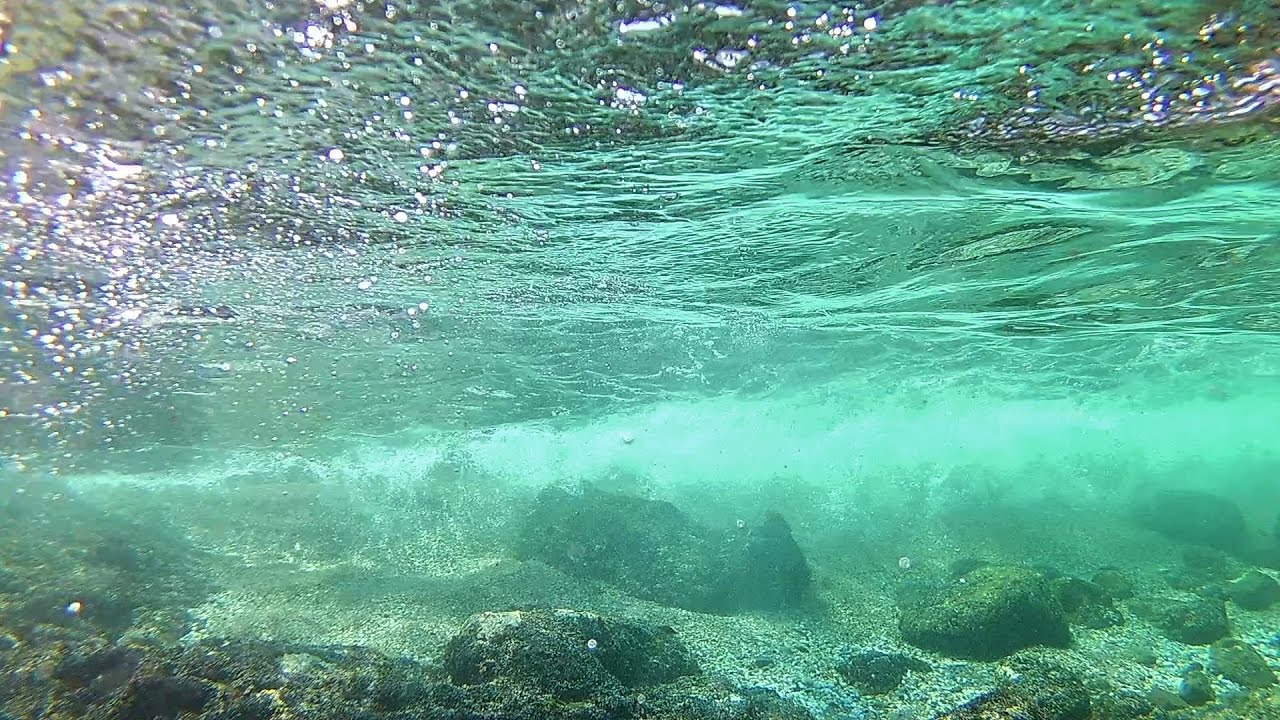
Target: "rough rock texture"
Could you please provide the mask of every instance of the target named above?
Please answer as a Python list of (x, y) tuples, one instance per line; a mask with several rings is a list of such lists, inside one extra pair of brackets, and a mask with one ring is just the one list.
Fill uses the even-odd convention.
[(1221, 600), (1202, 598), (1184, 600), (1164, 598), (1137, 606), (1156, 624), (1169, 639), (1192, 645), (1208, 645), (1230, 634), (1230, 628), (1224, 604)]
[(915, 589), (900, 598), (899, 628), (904, 639), (912, 645), (953, 657), (980, 660), (995, 660), (1027, 647), (1041, 645), (1065, 647), (1072, 641), (1066, 614), (1049, 584), (1041, 574), (1025, 568), (1006, 566), (983, 566), (943, 587), (930, 591)]
[(1244, 687), (1257, 689), (1269, 687), (1277, 683), (1276, 675), (1270, 668), (1265, 658), (1253, 646), (1234, 638), (1225, 638), (1215, 643), (1210, 650), (1210, 671)]
[(1251, 571), (1227, 585), (1226, 592), (1231, 600), (1244, 609), (1256, 611), (1264, 610), (1280, 602), (1280, 583), (1270, 576), (1257, 571)]
[(1077, 578), (1063, 577), (1054, 580), (1050, 583), (1055, 595), (1072, 624), (1096, 629), (1115, 626), (1123, 623), (1124, 617), (1115, 606), (1112, 596), (1102, 587), (1091, 582)]
[(1101, 568), (1092, 576), (1091, 582), (1106, 591), (1114, 600), (1121, 601), (1134, 597), (1136, 593), (1132, 580), (1121, 570), (1117, 568)]
[(543, 561), (571, 575), (610, 583), (634, 596), (685, 609), (724, 614), (757, 610), (779, 610), (804, 604), (810, 584), (810, 570), (783, 517), (771, 512), (760, 521), (719, 533), (701, 527), (670, 503), (639, 498), (588, 487), (578, 494), (551, 487), (541, 493), (523, 527), (516, 549), (520, 557)]
[(488, 612), (472, 616), (447, 646), (444, 656), (445, 668), (452, 682), (464, 686), (500, 681), (516, 684), (565, 700), (581, 700), (603, 693), (666, 683), (685, 675), (696, 675), (700, 670), (673, 631), (572, 609)]
[(1213, 681), (1198, 663), (1194, 663), (1184, 674), (1180, 682), (1178, 692), (1179, 697), (1189, 705), (1194, 706), (1204, 705), (1214, 700), (1216, 695), (1213, 686)]
[(856, 654), (849, 658), (836, 669), (843, 679), (864, 695), (883, 695), (896, 690), (903, 682), (908, 672), (928, 672), (932, 669), (928, 662), (902, 654), (888, 653), (875, 650), (867, 650)]
[[(542, 719), (599, 720), (603, 718), (671, 720), (808, 720), (808, 713), (766, 690), (735, 688), (697, 674), (679, 642), (657, 630), (585, 613), (542, 611), (516, 623), (513, 635), (501, 612), (474, 619), (452, 644), (447, 660), (462, 684), (432, 668), (362, 648), (216, 640), (186, 646), (115, 641), (85, 624), (75, 627), (45, 626), (0, 658), (6, 672), (0, 674), (0, 717), (16, 718), (122, 720), (530, 720)], [(584, 644), (576, 658), (556, 642), (582, 630), (595, 631), (618, 647), (611, 653), (604, 642), (596, 655)], [(498, 665), (470, 664), (465, 658), (493, 658)], [(561, 669), (538, 664), (544, 661), (568, 663)], [(475, 645), (488, 645), (493, 652), (476, 650)]]
[(935, 720), (1085, 720), (1092, 717), (1090, 696), (1081, 679), (1069, 670), (1058, 665), (1040, 660), (1022, 659), (1011, 663), (1009, 679), (992, 692), (987, 693), (957, 709), (940, 716)]

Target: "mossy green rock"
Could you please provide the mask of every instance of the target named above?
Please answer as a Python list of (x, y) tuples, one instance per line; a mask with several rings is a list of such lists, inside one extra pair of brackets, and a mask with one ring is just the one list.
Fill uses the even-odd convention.
[(1067, 615), (1071, 624), (1097, 629), (1123, 624), (1124, 618), (1115, 605), (1112, 597), (1103, 587), (1079, 578), (1061, 577), (1051, 581), (1051, 587)]
[(1010, 663), (1010, 676), (998, 688), (977, 698), (949, 713), (940, 716), (934, 720), (1087, 720), (1094, 717), (1090, 695), (1082, 680), (1071, 671), (1061, 666), (1040, 660), (1025, 659)]
[(1192, 706), (1204, 705), (1214, 700), (1216, 696), (1211, 678), (1197, 665), (1184, 674), (1179, 686), (1178, 695), (1183, 701)]
[(445, 649), (444, 664), (452, 683), (466, 686), (500, 682), (522, 686), (563, 700), (578, 701), (621, 692), (623, 688), (635, 688), (660, 684), (700, 672), (688, 652), (672, 631), (583, 611), (558, 609), (521, 611), (487, 612), (472, 616)]
[(1093, 575), (1091, 582), (1105, 590), (1115, 600), (1126, 600), (1133, 597), (1136, 593), (1133, 583), (1123, 571), (1117, 568), (1102, 568)]
[(1256, 611), (1265, 610), (1280, 601), (1280, 583), (1270, 576), (1257, 571), (1251, 571), (1227, 585), (1227, 594), (1231, 600), (1244, 609)]
[(1276, 677), (1263, 656), (1249, 644), (1234, 638), (1226, 638), (1215, 643), (1210, 650), (1210, 670), (1228, 680), (1244, 687), (1257, 689), (1269, 687), (1276, 684)]
[(1225, 609), (1225, 603), (1219, 600), (1197, 598), (1192, 600), (1167, 600), (1155, 607), (1154, 616), (1155, 622), (1169, 639), (1192, 645), (1208, 645), (1230, 634), (1230, 627)]
[(725, 614), (748, 611), (774, 611), (801, 606), (807, 598), (811, 577), (809, 567), (785, 520), (776, 513), (767, 513), (762, 520), (721, 532), (701, 526), (672, 504), (588, 487), (578, 494), (551, 487), (540, 493), (521, 530), (515, 551), (521, 558), (541, 561), (575, 577), (609, 583), (626, 593), (655, 602), (696, 611)]
[(1051, 587), (1041, 574), (1025, 568), (1009, 566), (986, 566), (975, 570), (944, 587), (930, 591), (916, 591), (902, 599), (899, 626), (903, 639), (917, 647), (953, 657), (978, 660), (995, 660), (1027, 647), (1039, 645), (1063, 647), (1070, 645), (1071, 635), (1066, 614)]

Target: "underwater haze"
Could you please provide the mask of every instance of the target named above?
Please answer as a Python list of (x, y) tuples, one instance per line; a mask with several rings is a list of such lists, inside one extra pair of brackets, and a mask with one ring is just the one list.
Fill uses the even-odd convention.
[(668, 3), (640, 1), (68, 0), (0, 2), (0, 660), (0, 718), (225, 719), (273, 718), (790, 720), (1280, 718), (1280, 6), (1264, 0), (1093, 2)]

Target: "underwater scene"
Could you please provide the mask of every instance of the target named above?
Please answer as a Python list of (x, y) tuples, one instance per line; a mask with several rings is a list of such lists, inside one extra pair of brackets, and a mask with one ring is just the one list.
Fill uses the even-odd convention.
[(859, 2), (600, 0), (0, 0), (0, 720), (1280, 720), (1280, 4), (1272, 0), (870, 0)]

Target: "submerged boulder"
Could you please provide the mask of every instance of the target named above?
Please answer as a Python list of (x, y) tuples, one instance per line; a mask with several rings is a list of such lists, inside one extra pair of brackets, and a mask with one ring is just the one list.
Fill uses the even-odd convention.
[(701, 675), (683, 646), (669, 630), (568, 609), (536, 611), (483, 613), (472, 618), (447, 647), (443, 670), (361, 647), (208, 639), (185, 646), (159, 641), (135, 644), (113, 639), (86, 623), (35, 634), (0, 656), (0, 718), (96, 718), (126, 720), (284, 720), (291, 718), (458, 720), (601, 720), (812, 720), (805, 710), (768, 690), (738, 687)]
[(929, 672), (932, 668), (927, 662), (907, 655), (871, 650), (866, 650), (853, 655), (836, 669), (842, 678), (864, 695), (883, 695), (896, 690), (902, 683), (909, 672)]
[(784, 518), (772, 512), (759, 523), (717, 533), (699, 525), (672, 504), (588, 487), (578, 494), (553, 487), (541, 492), (522, 528), (516, 550), (521, 558), (540, 560), (573, 576), (607, 582), (634, 596), (685, 609), (723, 614), (756, 610), (779, 610), (799, 606), (806, 598), (810, 582), (809, 567)]
[(1059, 665), (1045, 661), (1025, 659), (1010, 663), (1008, 677), (997, 688), (936, 719), (937, 720), (1086, 720), (1092, 716), (1092, 705), (1089, 693), (1082, 680), (1074, 673)]
[(1208, 645), (1228, 635), (1230, 628), (1224, 602), (1220, 600), (1197, 597), (1193, 599), (1156, 598), (1145, 602), (1131, 604), (1135, 611), (1151, 620), (1169, 639), (1191, 645)]
[(1051, 587), (1072, 624), (1095, 629), (1110, 627), (1124, 623), (1123, 616), (1115, 606), (1112, 596), (1102, 587), (1092, 582), (1077, 578), (1063, 577), (1051, 580)]
[(1191, 490), (1166, 490), (1157, 492), (1139, 502), (1135, 508), (1135, 514), (1139, 523), (1174, 540), (1221, 549), (1230, 552), (1245, 550), (1247, 538), (1245, 519), (1238, 505), (1232, 500), (1206, 492)]
[(1027, 647), (1041, 645), (1064, 647), (1071, 643), (1071, 635), (1066, 614), (1050, 585), (1041, 574), (1026, 568), (1010, 566), (983, 566), (942, 588), (931, 591), (917, 590), (902, 598), (899, 625), (904, 640), (917, 647), (953, 657), (978, 660), (995, 660)]
[(1236, 638), (1225, 638), (1213, 644), (1210, 649), (1210, 670), (1226, 679), (1243, 687), (1257, 689), (1270, 687), (1277, 682), (1275, 674), (1270, 668), (1265, 658), (1252, 646)]
[(1227, 585), (1226, 593), (1231, 600), (1241, 607), (1247, 610), (1259, 611), (1264, 610), (1280, 602), (1280, 583), (1269, 575), (1256, 571), (1251, 571)]
[(671, 630), (576, 610), (558, 609), (477, 613), (471, 617), (445, 648), (444, 665), (451, 681), (461, 686), (500, 682), (523, 686), (562, 700), (580, 700), (620, 692), (624, 689), (667, 683), (681, 676), (698, 674), (699, 670), (687, 650)]

